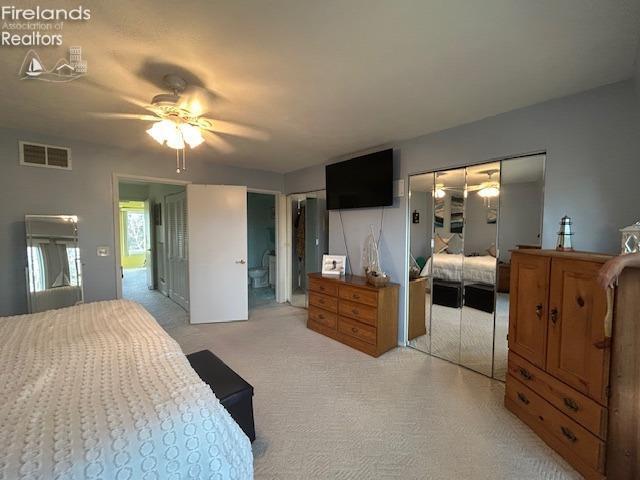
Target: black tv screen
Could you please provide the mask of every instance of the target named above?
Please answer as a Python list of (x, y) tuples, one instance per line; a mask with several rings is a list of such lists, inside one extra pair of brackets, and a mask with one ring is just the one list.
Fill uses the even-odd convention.
[(389, 206), (393, 204), (393, 150), (389, 149), (326, 166), (326, 180), (327, 206), (328, 210)]

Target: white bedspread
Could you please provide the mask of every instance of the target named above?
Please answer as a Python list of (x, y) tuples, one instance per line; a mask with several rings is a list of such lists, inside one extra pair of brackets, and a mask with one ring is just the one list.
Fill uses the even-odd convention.
[(210, 390), (191, 368), (179, 346), (140, 305), (129, 301), (117, 300), (93, 303), (35, 314), (0, 318), (0, 479), (194, 479), (198, 478), (247, 479), (253, 476), (251, 443)]
[(421, 276), (428, 276), (431, 271), (431, 263), (433, 257), (433, 278), (441, 279), (454, 282), (461, 282), (463, 278), (465, 282), (495, 284), (496, 272), (496, 258), (490, 255), (482, 256), (464, 256), (460, 254), (453, 254), (439, 253), (428, 259), (427, 263), (421, 272)]

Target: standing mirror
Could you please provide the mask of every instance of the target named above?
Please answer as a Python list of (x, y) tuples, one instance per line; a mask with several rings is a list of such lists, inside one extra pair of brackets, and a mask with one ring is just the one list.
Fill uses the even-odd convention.
[(435, 173), (433, 223), (432, 254), (427, 263), (431, 273), (431, 354), (456, 363), (460, 361), (460, 339), (462, 296), (462, 273), (464, 246), (465, 183), (465, 168)]
[(431, 244), (433, 233), (433, 207), (434, 173), (428, 173), (414, 176), (409, 179), (410, 227), (410, 249), (409, 282), (408, 293), (409, 297), (408, 318), (408, 338), (410, 346), (427, 353), (430, 352), (430, 319), (431, 304), (430, 300), (431, 284), (431, 265), (428, 261), (431, 257), (432, 249)]
[(460, 364), (473, 370), (488, 376), (492, 376), (493, 360), (494, 323), (496, 280), (498, 213), (500, 186), (500, 162), (495, 162), (466, 168), (466, 183), (464, 253), (462, 257), (462, 278), (463, 300), (460, 334)]
[(25, 219), (27, 250), (27, 288), (29, 313), (33, 313), (75, 305), (83, 301), (82, 279), (78, 239), (77, 217), (68, 215), (27, 215)]

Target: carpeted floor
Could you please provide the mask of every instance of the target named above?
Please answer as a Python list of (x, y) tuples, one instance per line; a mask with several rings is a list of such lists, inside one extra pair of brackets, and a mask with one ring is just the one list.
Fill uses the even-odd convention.
[(146, 271), (143, 267), (133, 269), (125, 269), (122, 282), (123, 294), (123, 298), (135, 301), (142, 305), (155, 317), (159, 324), (167, 330), (182, 325), (187, 325), (189, 322), (189, 315), (184, 309), (157, 290), (149, 290), (147, 286)]
[(571, 479), (580, 477), (526, 427), (503, 407), (504, 384), (444, 361), (407, 348), (396, 349), (375, 359), (307, 329), (306, 310), (283, 305), (252, 309), (249, 321), (223, 324), (178, 325), (168, 330), (187, 353), (207, 348), (215, 353), (255, 387), (254, 406), (257, 434), (254, 446), (256, 479), (531, 479)]

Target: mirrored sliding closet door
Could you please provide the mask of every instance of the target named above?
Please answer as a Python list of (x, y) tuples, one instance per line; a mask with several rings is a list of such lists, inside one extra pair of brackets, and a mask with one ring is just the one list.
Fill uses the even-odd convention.
[(409, 180), (409, 196), (410, 254), (408, 300), (408, 340), (411, 347), (463, 366), (488, 376), (504, 380), (506, 374), (509, 289), (510, 251), (516, 248), (539, 248), (541, 235), (544, 161), (544, 155), (537, 155), (412, 176)]

